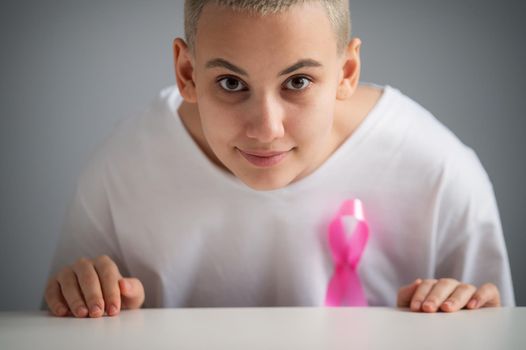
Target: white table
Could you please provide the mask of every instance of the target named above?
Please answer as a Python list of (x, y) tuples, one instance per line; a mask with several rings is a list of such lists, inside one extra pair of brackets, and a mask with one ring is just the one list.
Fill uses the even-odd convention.
[(490, 349), (494, 350), (513, 349), (526, 349), (526, 308), (489, 308), (472, 311), (463, 310), (455, 313), (414, 313), (400, 309), (371, 307), (367, 308), (213, 308), (124, 310), (118, 317), (104, 317), (96, 319), (56, 318), (43, 311), (27, 312), (0, 312), (0, 349), (138, 349), (223, 349), (264, 350), (279, 349), (347, 349), (419, 349)]

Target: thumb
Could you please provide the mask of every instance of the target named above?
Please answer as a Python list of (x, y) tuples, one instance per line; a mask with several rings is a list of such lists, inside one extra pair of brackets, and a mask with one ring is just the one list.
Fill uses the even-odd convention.
[(414, 282), (408, 285), (401, 287), (398, 292), (397, 303), (397, 307), (408, 307), (410, 304), (412, 298), (418, 286), (422, 283), (422, 279), (416, 279)]
[(118, 281), (121, 294), (122, 309), (136, 309), (141, 307), (144, 302), (145, 297), (144, 288), (142, 284), (139, 279), (135, 278), (122, 278)]

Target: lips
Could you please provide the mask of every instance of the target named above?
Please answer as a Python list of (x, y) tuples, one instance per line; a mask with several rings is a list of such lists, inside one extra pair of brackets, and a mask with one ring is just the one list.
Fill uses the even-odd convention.
[(253, 165), (260, 167), (269, 167), (277, 164), (281, 162), (288, 154), (290, 150), (284, 151), (270, 151), (272, 152), (266, 151), (245, 151), (238, 149), (242, 156)]

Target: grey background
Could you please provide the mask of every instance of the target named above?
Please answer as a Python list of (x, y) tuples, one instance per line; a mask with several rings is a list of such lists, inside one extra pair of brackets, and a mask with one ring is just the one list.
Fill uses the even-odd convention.
[[(116, 1), (69, 1), (3, 0), (0, 5), (0, 252), (0, 310), (35, 309), (39, 307), (50, 262), (67, 205), (81, 167), (93, 149), (111, 130), (116, 122), (142, 110), (161, 88), (175, 83), (171, 46), (173, 38), (183, 35), (182, 1)], [(524, 112), (526, 105), (523, 85), (526, 58), (524, 41), (526, 5), (522, 1), (440, 0), (351, 0), (353, 34), (362, 39), (362, 80), (395, 86), (428, 109), (477, 153), (490, 176), (495, 188), (511, 264), (517, 304), (526, 306), (524, 211), (526, 207), (525, 162)]]

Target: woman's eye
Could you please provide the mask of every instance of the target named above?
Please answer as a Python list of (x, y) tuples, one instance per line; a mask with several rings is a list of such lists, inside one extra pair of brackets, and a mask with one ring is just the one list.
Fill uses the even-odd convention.
[(241, 91), (244, 87), (244, 85), (238, 80), (234, 78), (230, 77), (225, 77), (221, 79), (218, 82), (221, 87), (228, 92), (234, 92)]
[(305, 89), (309, 86), (311, 82), (308, 78), (301, 76), (297, 77), (293, 77), (286, 83), (286, 87), (291, 90), (293, 90), (300, 91)]

